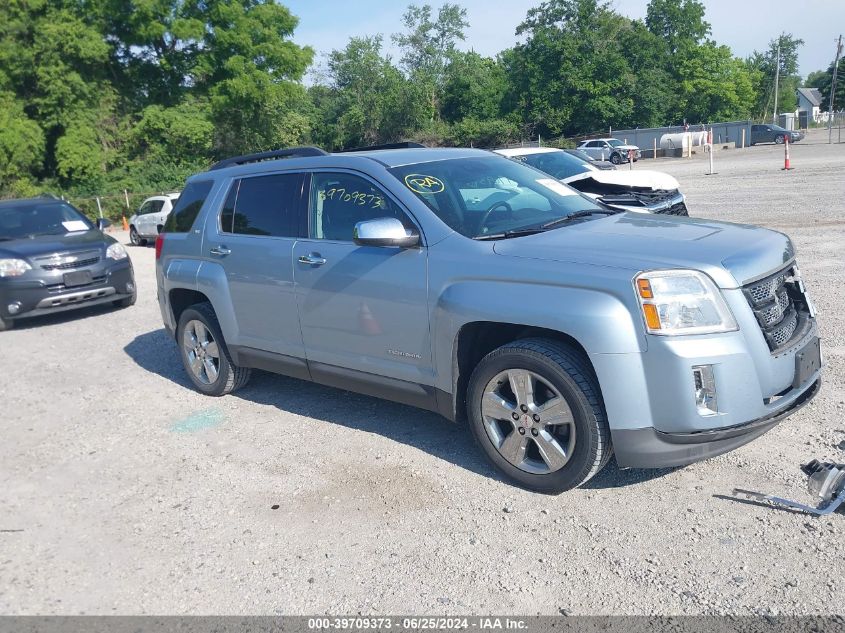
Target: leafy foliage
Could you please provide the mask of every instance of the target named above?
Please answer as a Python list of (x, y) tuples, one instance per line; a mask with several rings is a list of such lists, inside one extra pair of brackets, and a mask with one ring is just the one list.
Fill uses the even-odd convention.
[[(652, 126), (764, 115), (774, 105), (772, 91), (777, 43), (781, 46), (779, 110), (790, 109), (798, 81), (796, 60), (801, 41), (786, 34), (773, 41), (768, 50), (743, 61), (712, 39), (701, 0), (650, 0), (644, 20), (632, 20), (618, 13), (612, 0), (539, 0), (516, 29), (521, 42), (492, 59), (460, 48), (469, 26), (466, 10), (456, 3), (409, 5), (399, 31), (390, 36), (400, 51), (396, 62), (386, 54), (382, 34), (359, 34), (331, 52), (306, 86), (302, 79), (314, 60), (314, 50), (294, 40), (298, 19), (278, 0), (0, 0), (0, 195), (23, 195), (50, 188), (75, 197), (105, 194), (106, 213), (119, 214), (124, 190), (139, 192), (178, 190), (185, 177), (228, 155), (308, 143), (336, 149), (408, 139), (435, 145), (493, 146), (541, 135), (546, 139), (624, 126)], [(831, 69), (811, 77), (824, 94), (829, 89)]]
[[(821, 111), (828, 111), (830, 107), (830, 95), (833, 78), (833, 71), (834, 65), (832, 61), (827, 70), (810, 73), (804, 83), (805, 86), (818, 88), (822, 96)], [(837, 74), (837, 89), (834, 97), (833, 110), (838, 111), (845, 110), (845, 56), (839, 59)]]

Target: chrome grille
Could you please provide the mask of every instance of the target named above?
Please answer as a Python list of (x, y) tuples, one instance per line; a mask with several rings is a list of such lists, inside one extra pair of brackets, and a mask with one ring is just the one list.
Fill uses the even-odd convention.
[(771, 340), (774, 343), (773, 348), (777, 349), (783, 346), (791, 339), (797, 328), (798, 324), (798, 317), (796, 311), (791, 311), (788, 316), (784, 318), (780, 324), (772, 330), (770, 334)]
[(787, 345), (795, 337), (802, 333), (809, 318), (809, 311), (807, 302), (798, 284), (793, 279), (796, 269), (791, 265), (763, 279), (745, 285), (743, 289), (769, 347), (774, 352)]
[(97, 263), (100, 259), (99, 256), (87, 259), (55, 264), (41, 264), (42, 268), (49, 271), (54, 270), (68, 270), (92, 265)]
[(746, 286), (746, 291), (752, 300), (752, 306), (757, 306), (770, 301), (774, 298), (777, 292), (783, 285), (788, 273), (784, 272), (777, 273), (773, 276)]

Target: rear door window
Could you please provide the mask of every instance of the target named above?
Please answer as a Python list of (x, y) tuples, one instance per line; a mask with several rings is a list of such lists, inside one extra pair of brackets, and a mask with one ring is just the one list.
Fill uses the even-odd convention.
[(298, 235), (298, 218), (303, 193), (304, 175), (300, 173), (287, 173), (243, 178), (235, 181), (230, 190), (220, 216), (220, 230), (225, 233), (274, 237), (294, 237)]
[(188, 183), (176, 203), (173, 211), (168, 217), (165, 227), (165, 232), (184, 233), (190, 231), (202, 207), (212, 188), (213, 180), (199, 180)]

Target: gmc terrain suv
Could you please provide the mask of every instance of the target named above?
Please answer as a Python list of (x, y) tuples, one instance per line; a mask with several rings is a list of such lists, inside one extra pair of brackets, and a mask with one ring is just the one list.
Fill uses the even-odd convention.
[(254, 367), (430, 409), (452, 420), (467, 419), (481, 449), (498, 469), (526, 488), (557, 493), (582, 484), (598, 472), (614, 453), (620, 467), (657, 467), (686, 464), (728, 451), (757, 438), (811, 399), (820, 387), (821, 358), (814, 312), (797, 267), (792, 243), (785, 235), (765, 229), (705, 220), (620, 212), (599, 204), (534, 168), (483, 150), (408, 148), (328, 154), (316, 148), (298, 148), (228, 159), (189, 179), (156, 244), (158, 298), (165, 327), (175, 336), (187, 374), (200, 392), (219, 397), (245, 385)]

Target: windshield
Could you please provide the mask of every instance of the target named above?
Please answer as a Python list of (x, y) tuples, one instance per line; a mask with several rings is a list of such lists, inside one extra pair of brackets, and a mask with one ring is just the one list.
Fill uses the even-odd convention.
[(559, 179), (565, 179), (586, 172), (593, 171), (597, 168), (587, 164), (584, 160), (563, 151), (552, 151), (550, 152), (535, 153), (511, 157), (517, 160), (536, 168)]
[(617, 139), (611, 139), (607, 141), (609, 145), (613, 146), (611, 147), (617, 147), (622, 146), (625, 144), (623, 142)]
[(0, 240), (9, 240), (49, 235), (59, 235), (79, 231), (87, 231), (94, 228), (90, 221), (68, 203), (62, 201), (45, 199), (46, 200), (31, 200), (0, 204)]
[(502, 234), (523, 229), (536, 228), (579, 211), (596, 211), (602, 213), (604, 209), (557, 180), (533, 168), (497, 155), (436, 161), (395, 167), (389, 171), (432, 210), (445, 223), (455, 231), (472, 238)]

